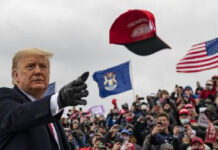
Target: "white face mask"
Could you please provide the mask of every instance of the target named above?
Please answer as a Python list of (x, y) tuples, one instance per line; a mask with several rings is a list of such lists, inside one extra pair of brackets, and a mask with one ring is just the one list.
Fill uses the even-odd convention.
[(129, 140), (129, 136), (122, 136), (122, 138), (124, 141), (128, 141)]
[(147, 109), (147, 105), (142, 105), (141, 108), (142, 110), (146, 110)]
[(187, 118), (185, 119), (180, 119), (180, 121), (183, 125), (184, 124), (190, 123), (190, 120)]
[(208, 90), (212, 90), (213, 88), (213, 86), (211, 85), (207, 87), (210, 89)]

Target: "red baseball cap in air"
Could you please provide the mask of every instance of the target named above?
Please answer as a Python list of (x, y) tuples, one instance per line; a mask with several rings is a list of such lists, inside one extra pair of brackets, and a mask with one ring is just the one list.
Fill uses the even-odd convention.
[(115, 21), (112, 25), (110, 29), (110, 43), (113, 44), (118, 44), (126, 46), (129, 50), (136, 54), (141, 55), (147, 55), (152, 54), (162, 49), (169, 48), (170, 48), (167, 44), (162, 41), (156, 34), (156, 30), (155, 19), (152, 13), (148, 11), (144, 10), (140, 10), (134, 9), (136, 10), (130, 10), (120, 15)]

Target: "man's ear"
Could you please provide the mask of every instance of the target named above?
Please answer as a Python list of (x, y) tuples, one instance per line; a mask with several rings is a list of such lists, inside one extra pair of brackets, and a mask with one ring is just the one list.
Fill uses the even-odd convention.
[(18, 73), (15, 69), (13, 72), (14, 81), (17, 83), (19, 83), (20, 80), (19, 77)]

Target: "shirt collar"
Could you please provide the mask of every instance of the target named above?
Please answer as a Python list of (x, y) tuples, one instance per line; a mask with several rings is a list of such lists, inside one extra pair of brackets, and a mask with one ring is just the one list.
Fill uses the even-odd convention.
[(21, 89), (19, 88), (22, 93), (28, 97), (31, 101), (35, 101), (37, 99), (35, 98)]

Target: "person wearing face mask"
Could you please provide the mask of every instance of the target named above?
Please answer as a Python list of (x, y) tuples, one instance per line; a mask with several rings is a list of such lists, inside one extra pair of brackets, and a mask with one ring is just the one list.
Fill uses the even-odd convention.
[[(197, 124), (196, 122), (191, 120), (191, 116), (189, 111), (188, 110), (184, 108), (185, 109), (181, 109), (179, 112), (179, 118), (181, 125), (181, 126), (185, 131), (180, 132), (183, 134), (183, 136), (183, 138), (185, 134), (186, 136), (187, 134), (189, 138), (192, 136), (196, 136), (194, 135), (201, 137), (201, 138), (205, 138), (206, 134), (206, 130), (201, 129)], [(183, 142), (187, 144), (189, 142)]]
[(202, 99), (205, 100), (208, 98), (213, 98), (211, 99), (215, 98), (216, 92), (216, 87), (214, 85), (212, 80), (208, 80), (206, 83), (205, 89), (201, 92), (200, 97), (201, 101)]
[(121, 133), (120, 137), (125, 141), (129, 141), (129, 131), (127, 129), (123, 129), (121, 132)]
[(183, 108), (185, 109), (181, 109), (179, 112), (179, 119), (181, 124), (185, 124), (190, 123), (190, 113), (187, 109)]
[(129, 149), (137, 150), (141, 150), (141, 147), (139, 145), (135, 144), (130, 141), (130, 134), (129, 130), (125, 129), (123, 129), (120, 134), (120, 138), (123, 139), (124, 143), (123, 141), (124, 145), (126, 143), (128, 145)]
[(142, 102), (141, 105), (141, 111), (144, 117), (145, 116), (148, 114), (149, 110), (149, 108), (148, 103), (144, 102)]
[(186, 104), (185, 107), (189, 112), (191, 117), (190, 122), (196, 122), (196, 121), (198, 117), (198, 113), (197, 115), (196, 110), (193, 104)]

